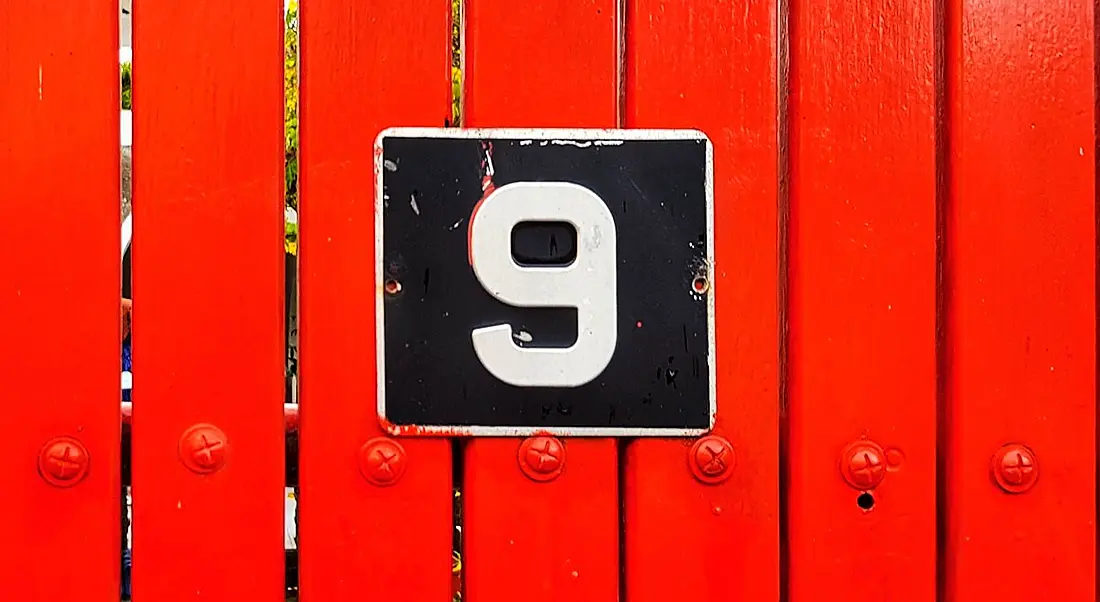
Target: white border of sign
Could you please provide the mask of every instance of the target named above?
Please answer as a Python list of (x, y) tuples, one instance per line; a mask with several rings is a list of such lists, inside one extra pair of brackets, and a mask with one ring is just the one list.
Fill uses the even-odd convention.
[[(485, 436), (500, 437), (543, 435), (594, 437), (687, 437), (703, 434), (714, 428), (716, 414), (715, 276), (717, 272), (714, 257), (714, 191), (713, 145), (703, 131), (682, 129), (574, 129), (392, 127), (380, 131), (374, 142), (375, 209), (375, 295), (377, 390), (377, 415), (383, 429), (393, 435)], [(508, 427), (469, 425), (451, 426), (411, 426), (395, 425), (385, 419), (385, 347), (383, 229), (384, 206), (383, 189), (384, 162), (382, 142), (386, 138), (509, 139), (547, 141), (559, 145), (583, 146), (587, 144), (608, 145), (627, 140), (704, 140), (706, 145), (705, 186), (707, 230), (707, 260), (710, 277), (710, 287), (707, 297), (710, 406), (710, 423), (706, 429), (603, 427)]]

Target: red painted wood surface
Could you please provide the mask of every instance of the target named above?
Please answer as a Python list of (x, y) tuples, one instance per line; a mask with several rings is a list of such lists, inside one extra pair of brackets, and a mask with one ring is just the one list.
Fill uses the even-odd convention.
[[(949, 2), (947, 33), (950, 196), (947, 207), (947, 337), (946, 388), (948, 407), (945, 506), (947, 514), (945, 601), (984, 599), (1012, 602), (1039, 600), (1096, 601), (1096, 302), (1096, 261), (1094, 4), (1082, 1), (1006, 4), (977, 0)], [(1027, 445), (1038, 460), (1027, 475), (1039, 477), (1030, 491), (1011, 495), (999, 489), (991, 475), (991, 462), (1000, 446), (1011, 443)]]
[[(299, 405), (290, 403), (283, 403), (283, 409), (284, 427), (287, 432), (297, 431), (299, 424)], [(133, 402), (122, 402), (120, 408), (122, 425), (132, 424), (133, 408)]]
[[(283, 601), (284, 430), (282, 404), (284, 395), (283, 298), (283, 182), (282, 19), (277, 3), (255, 0), (224, 3), (201, 1), (188, 3), (156, 3), (141, 7), (134, 15), (134, 47), (138, 65), (134, 76), (133, 217), (134, 348), (133, 477), (133, 592), (138, 600)], [(208, 475), (185, 469), (180, 436), (195, 423), (211, 423), (224, 432), (225, 467)], [(220, 447), (208, 436), (212, 454)]]
[[(619, 513), (617, 443), (612, 439), (565, 439), (566, 459), (561, 477), (543, 484), (525, 478), (518, 465), (519, 439), (473, 439), (465, 446), (464, 483), (464, 551), (466, 598), (472, 602), (514, 602), (519, 591), (526, 602), (615, 601), (619, 593)], [(510, 0), (468, 0), (466, 13), (464, 127), (615, 127), (619, 103), (617, 61), (616, 1), (612, 0), (549, 0), (527, 3), (518, 11)]]
[[(716, 156), (719, 434), (733, 441), (737, 462), (729, 481), (704, 486), (687, 469), (689, 440), (642, 440), (629, 443), (620, 475), (614, 439), (568, 439), (565, 474), (546, 484), (528, 480), (516, 465), (520, 439), (475, 439), (464, 444), (466, 601), (610, 601), (843, 598), (900, 600), (1096, 600), (1096, 302), (1095, 7), (1080, 0), (1007, 6), (987, 0), (953, 0), (944, 6), (944, 79), (937, 73), (936, 18), (932, 4), (790, 3), (789, 83), (782, 79), (780, 6), (743, 0), (627, 0), (624, 39), (619, 36), (616, 0), (544, 0), (518, 10), (507, 0), (468, 0), (465, 126), (604, 127), (697, 127), (711, 136)], [(278, 7), (254, 0), (219, 5), (144, 6), (134, 25), (140, 72), (135, 81), (135, 246), (137, 402), (122, 407), (134, 433), (135, 588), (141, 600), (283, 600), (283, 428), (301, 429), (301, 600), (446, 600), (451, 594), (452, 447), (446, 439), (402, 438), (409, 469), (393, 487), (373, 487), (359, 474), (359, 448), (382, 433), (374, 409), (373, 141), (385, 126), (443, 124), (450, 111), (447, 1), (313, 3), (302, 12), (302, 412), (283, 406), (282, 33)], [(0, 548), (0, 583), (10, 599), (104, 601), (118, 599), (119, 504), (117, 15), (114, 6), (0, 2), (0, 50), (0, 115), (13, 116), (0, 134), (0, 197), (16, 203), (0, 234), (10, 251), (0, 263), (0, 310), (10, 323), (0, 373), (11, 400), (3, 416), (11, 461), (0, 462), (0, 515), (8, 517)], [(90, 471), (71, 488), (48, 485), (35, 466), (44, 442), (57, 435), (78, 438), (90, 451)], [(187, 426), (210, 422), (228, 433), (228, 463), (212, 475), (194, 474), (181, 463), (179, 440)], [(873, 508), (866, 512), (842, 476), (844, 447), (864, 437), (883, 446), (882, 484), (870, 490)], [(1037, 463), (1012, 475), (1039, 475), (1032, 489), (1011, 494), (998, 487), (995, 453), (1009, 442), (1033, 449)], [(781, 464), (780, 426), (786, 428), (786, 461)], [(937, 401), (937, 336), (942, 390)]]
[[(833, 599), (881, 599), (886, 591), (894, 601), (928, 601), (936, 596), (936, 235), (935, 19), (933, 3), (913, 1), (861, 5), (797, 0), (790, 5), (789, 183), (789, 363), (788, 367), (789, 481), (788, 493), (789, 599), (793, 602), (820, 600), (824, 591)], [(876, 457), (860, 453), (853, 468), (871, 459), (870, 475), (886, 475), (873, 493), (873, 506), (867, 512), (857, 503), (859, 491), (842, 480), (841, 469), (850, 465), (842, 456), (847, 445), (863, 437), (885, 448)]]
[(715, 225), (718, 394), (718, 421), (714, 432), (732, 443), (736, 460), (730, 479), (718, 485), (703, 485), (688, 470), (690, 439), (638, 440), (627, 447), (624, 490), (626, 591), (628, 602), (748, 600), (779, 599), (779, 476), (778, 197), (776, 3), (744, 0), (632, 0), (627, 6), (626, 127), (691, 127), (705, 131), (715, 148)]
[(388, 126), (442, 126), (450, 113), (449, 1), (423, 0), (395, 3), (336, 0), (302, 4), (301, 139), (301, 279), (300, 283), (301, 373), (300, 464), (301, 468), (300, 569), (302, 602), (360, 599), (397, 601), (449, 600), (451, 595), (452, 493), (451, 447), (447, 439), (400, 439), (408, 458), (403, 479), (388, 488), (369, 484), (358, 471), (358, 453), (366, 441), (383, 434), (376, 415), (375, 295), (383, 293), (374, 284), (374, 207), (373, 144), (378, 133)]
[[(0, 115), (5, 116), (0, 135), (0, 195), (6, 210), (0, 229), (5, 251), (0, 267), (0, 314), (5, 322), (4, 344), (0, 349), (0, 380), (5, 398), (3, 419), (5, 455), (0, 464), (0, 581), (4, 599), (111, 601), (119, 597), (120, 526), (119, 427), (119, 248), (119, 113), (117, 7), (108, 3), (59, 4), (54, 2), (1, 0), (0, 9)], [(77, 439), (88, 450), (87, 476), (66, 489), (48, 485), (38, 474), (39, 453), (50, 439), (63, 436)]]

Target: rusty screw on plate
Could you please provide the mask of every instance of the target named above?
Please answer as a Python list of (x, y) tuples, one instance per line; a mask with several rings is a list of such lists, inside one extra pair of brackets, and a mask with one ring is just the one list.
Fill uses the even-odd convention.
[(198, 474), (206, 474), (215, 472), (224, 466), (229, 449), (227, 438), (222, 430), (210, 424), (196, 424), (185, 430), (179, 441), (179, 452), (181, 461), (186, 468)]
[(870, 491), (880, 485), (886, 474), (885, 453), (881, 446), (873, 442), (864, 440), (849, 445), (841, 456), (840, 467), (843, 476), (847, 483), (854, 488), (861, 491)]
[(688, 454), (689, 466), (694, 477), (701, 482), (707, 484), (716, 484), (724, 481), (729, 478), (736, 463), (736, 457), (731, 443), (723, 437), (714, 435), (709, 435), (698, 439), (692, 446)]
[(71, 437), (57, 437), (48, 441), (41, 449), (38, 460), (38, 468), (40, 476), (49, 484), (59, 487), (69, 487), (81, 481), (87, 474), (90, 460), (88, 450), (79, 440)]
[(399, 481), (405, 472), (407, 467), (408, 458), (403, 446), (395, 440), (384, 437), (378, 437), (368, 441), (360, 448), (359, 457), (359, 469), (364, 478), (373, 485), (383, 487), (392, 485)]
[(527, 477), (535, 481), (543, 482), (550, 481), (558, 477), (564, 469), (565, 457), (565, 449), (563, 443), (555, 437), (547, 436), (537, 436), (527, 438), (521, 443), (518, 453), (518, 459), (521, 470)]
[(1023, 493), (1032, 488), (1037, 481), (1039, 469), (1037, 459), (1033, 451), (1025, 445), (1019, 444), (1008, 444), (1001, 447), (993, 457), (991, 463), (991, 469), (994, 480), (1001, 489), (1008, 493)]

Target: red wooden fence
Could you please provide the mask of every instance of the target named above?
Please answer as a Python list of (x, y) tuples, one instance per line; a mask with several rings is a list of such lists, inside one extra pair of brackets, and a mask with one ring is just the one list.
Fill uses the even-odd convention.
[[(528, 480), (515, 462), (519, 439), (388, 438), (375, 414), (374, 139), (387, 126), (444, 126), (451, 108), (448, 0), (303, 2), (301, 10), (301, 411), (299, 458), (283, 457), (282, 26), (278, 1), (142, 4), (135, 13), (134, 146), (136, 341), (140, 401), (133, 412), (134, 590), (142, 602), (283, 600), (282, 504), (285, 462), (300, 463), (300, 597), (307, 602), (450, 600), (453, 487), (462, 487), (465, 601), (886, 600), (1092, 601), (1096, 599), (1096, 127), (1095, 5), (1078, 0), (821, 3), (808, 0), (466, 0), (464, 126), (699, 128), (714, 144), (719, 440), (736, 460), (722, 482), (700, 482), (689, 468), (690, 439), (566, 439), (568, 470), (550, 483)], [(118, 375), (118, 23), (115, 3), (0, 0), (0, 195), (9, 210), (1, 225), (0, 311), (9, 326), (0, 357), (6, 450), (0, 472), (0, 587), (10, 600), (104, 602), (119, 598), (120, 425)], [(365, 476), (359, 457), (379, 445), (402, 448), (406, 471), (398, 482), (381, 487)]]

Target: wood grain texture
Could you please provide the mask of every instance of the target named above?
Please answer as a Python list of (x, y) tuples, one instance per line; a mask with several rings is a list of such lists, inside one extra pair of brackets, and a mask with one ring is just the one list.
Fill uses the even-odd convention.
[[(133, 588), (135, 598), (167, 602), (200, 599), (219, 602), (283, 600), (284, 396), (283, 107), (281, 3), (268, 0), (244, 0), (227, 4), (202, 1), (190, 3), (156, 3), (141, 7), (134, 14), (134, 50), (140, 66), (133, 80), (133, 209), (134, 372), (138, 374), (133, 411)], [(179, 441), (186, 428), (208, 422), (225, 432), (226, 464), (217, 472), (201, 475), (185, 469)]]
[[(0, 379), (3, 383), (5, 458), (0, 464), (2, 535), (0, 574), (5, 599), (118, 601), (120, 548), (119, 403), (120, 340), (119, 335), (120, 246), (119, 209), (119, 111), (117, 9), (107, 3), (58, 4), (39, 0), (0, 2), (0, 115), (6, 116), (0, 132), (0, 195), (7, 211), (0, 228), (6, 251), (0, 265), (0, 312), (6, 325), (4, 345), (0, 349)], [(68, 489), (48, 485), (36, 471), (39, 454), (49, 439), (62, 436), (75, 438), (89, 450), (88, 476)]]
[[(944, 601), (986, 599), (1016, 602), (1039, 600), (1096, 601), (1096, 260), (1094, 4), (1081, 1), (1004, 4), (978, 0), (948, 2), (947, 49), (950, 194), (947, 209), (947, 355), (945, 381), (947, 397), (945, 507), (947, 514)], [(1025, 444), (1037, 456), (1037, 482), (1027, 493), (1005, 494), (991, 479), (991, 460), (1002, 444)]]
[(627, 4), (626, 126), (644, 128), (696, 128), (705, 131), (714, 146), (717, 355), (718, 405), (715, 433), (729, 438), (737, 460), (730, 479), (719, 485), (705, 485), (694, 479), (688, 467), (690, 440), (636, 440), (627, 447), (624, 488), (626, 592), (628, 602), (690, 600), (701, 602), (733, 599), (772, 600), (779, 599), (779, 295), (779, 208), (776, 3), (741, 0), (633, 0)]
[[(474, 439), (466, 445), (464, 461), (464, 539), (466, 595), (473, 602), (512, 602), (520, 591), (527, 602), (612, 601), (619, 595), (619, 513), (617, 445), (613, 439), (567, 439), (565, 472), (556, 480), (541, 484), (525, 478), (517, 463), (519, 439)], [(465, 51), (465, 127), (615, 127), (618, 107), (616, 2), (612, 0), (549, 0), (527, 3), (518, 11), (510, 0), (470, 0), (467, 4)]]
[(399, 3), (339, 1), (302, 4), (301, 138), (300, 335), (301, 402), (300, 459), (301, 472), (300, 551), (301, 594), (303, 602), (360, 599), (399, 601), (451, 600), (452, 474), (450, 441), (443, 439), (401, 439), (408, 458), (405, 475), (390, 487), (373, 486), (358, 472), (358, 450), (369, 439), (383, 435), (376, 412), (375, 295), (382, 292), (374, 286), (374, 144), (377, 133), (389, 126), (442, 126), (450, 113), (450, 3), (446, 0), (417, 0)]
[[(853, 4), (795, 0), (790, 6), (789, 176), (790, 180), (789, 285), (789, 486), (788, 493), (789, 597), (792, 602), (819, 600), (824, 592), (835, 599), (881, 599), (886, 591), (895, 602), (934, 600), (936, 584), (937, 267), (935, 29), (934, 4), (914, 1)], [(886, 478), (859, 504), (860, 491), (843, 481), (840, 470), (845, 446), (865, 438), (884, 447), (872, 469)]]

